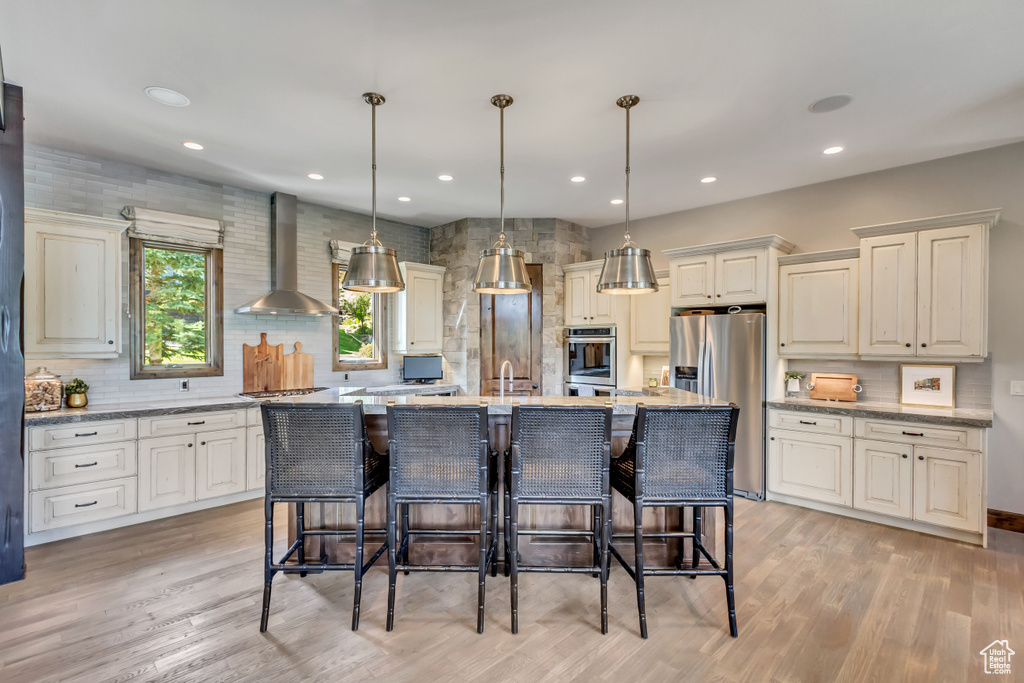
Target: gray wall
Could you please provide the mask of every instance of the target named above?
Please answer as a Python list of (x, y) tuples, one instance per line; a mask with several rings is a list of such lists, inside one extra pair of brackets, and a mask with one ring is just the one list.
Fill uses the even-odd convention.
[[(43, 364), (66, 380), (78, 376), (90, 384), (90, 402), (143, 401), (227, 396), (242, 391), (241, 344), (259, 344), (259, 332), (267, 332), (270, 344), (284, 343), (287, 354), (295, 341), (303, 342), (303, 350), (315, 356), (314, 378), (318, 386), (343, 385), (341, 373), (332, 372), (332, 319), (237, 315), (232, 310), (269, 290), (269, 194), (211, 183), (130, 164), (36, 146), (25, 146), (25, 200), (28, 207), (115, 218), (126, 205), (223, 220), (226, 226), (224, 257), (225, 294), (224, 299), (225, 364), (223, 377), (194, 378), (189, 393), (177, 393), (177, 380), (129, 380), (128, 342), (117, 360), (27, 360), (29, 370)], [(327, 303), (332, 299), (331, 264), (328, 243), (331, 239), (361, 242), (369, 237), (370, 217), (301, 202), (298, 206), (299, 248), (299, 289)], [(379, 239), (398, 250), (400, 260), (428, 262), (430, 229), (378, 220)], [(348, 385), (385, 384), (399, 378), (400, 360), (392, 356), (387, 370), (351, 373)], [(123, 241), (124, 301), (127, 305), (127, 237)]]
[[(775, 233), (797, 244), (797, 251), (804, 252), (859, 246), (856, 238), (848, 228), (999, 207), (1003, 207), (1001, 218), (991, 235), (990, 268), (990, 351), (993, 380), (991, 399), (996, 421), (989, 435), (989, 508), (1024, 513), (1024, 397), (1009, 396), (1009, 380), (1024, 379), (1024, 306), (1020, 281), (1014, 279), (1024, 271), (1024, 142), (941, 159), (632, 222), (633, 239), (654, 252), (655, 267), (664, 267), (668, 261), (659, 250)], [(621, 224), (592, 231), (594, 254), (616, 246), (622, 238)]]

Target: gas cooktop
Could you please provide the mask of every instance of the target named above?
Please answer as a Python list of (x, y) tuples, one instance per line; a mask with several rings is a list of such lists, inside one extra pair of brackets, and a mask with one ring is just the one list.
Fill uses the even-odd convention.
[(276, 398), (309, 394), (318, 392), (327, 389), (326, 387), (315, 387), (311, 388), (291, 389), (251, 392), (241, 393), (239, 395), (245, 397), (255, 399)]

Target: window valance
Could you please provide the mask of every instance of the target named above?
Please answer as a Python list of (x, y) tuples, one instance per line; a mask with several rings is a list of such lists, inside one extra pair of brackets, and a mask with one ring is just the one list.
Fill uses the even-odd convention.
[(126, 206), (121, 215), (132, 222), (128, 232), (129, 237), (152, 240), (181, 245), (223, 249), (224, 226), (222, 221), (217, 220)]

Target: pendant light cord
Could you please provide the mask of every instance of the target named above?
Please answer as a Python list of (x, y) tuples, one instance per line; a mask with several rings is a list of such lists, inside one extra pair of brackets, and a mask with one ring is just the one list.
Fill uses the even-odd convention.
[(504, 163), (504, 106), (499, 106), (500, 134), (500, 232), (499, 241), (503, 247), (506, 240), (504, 229), (504, 201), (505, 197), (504, 182), (504, 174), (505, 170)]
[(626, 155), (625, 178), (625, 242), (623, 246), (628, 246), (631, 242), (629, 228), (629, 192), (630, 170), (630, 107), (625, 107), (626, 117)]
[(376, 198), (376, 172), (377, 168), (376, 161), (376, 135), (375, 118), (377, 102), (374, 99), (371, 103), (371, 136), (372, 140), (371, 145), (372, 167), (372, 221), (371, 244), (377, 245), (376, 211), (377, 207)]

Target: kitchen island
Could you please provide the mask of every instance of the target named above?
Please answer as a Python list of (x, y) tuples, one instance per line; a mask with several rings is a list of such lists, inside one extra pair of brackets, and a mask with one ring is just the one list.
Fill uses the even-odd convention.
[[(723, 402), (673, 388), (658, 388), (656, 396), (572, 397), (518, 396), (504, 398), (481, 396), (393, 396), (344, 394), (338, 390), (328, 390), (314, 394), (276, 399), (273, 403), (306, 404), (362, 402), (370, 438), (375, 448), (382, 451), (387, 448), (386, 406), (390, 402), (409, 405), (487, 405), (492, 447), (502, 453), (508, 447), (512, 404), (578, 407), (613, 405), (613, 457), (620, 455), (628, 442), (638, 403), (655, 406), (719, 405)], [(523, 560), (527, 564), (551, 562), (581, 566), (590, 564), (593, 555), (591, 547), (576, 536), (529, 536), (520, 541)], [(478, 550), (474, 537), (449, 536), (410, 543), (410, 562), (426, 564), (475, 564)], [(591, 513), (588, 506), (525, 506), (521, 511), (519, 527), (576, 530), (590, 528)], [(414, 529), (450, 529), (479, 528), (478, 511), (468, 506), (448, 505), (410, 506), (410, 526)], [(327, 528), (354, 529), (354, 507), (350, 505), (315, 504), (307, 507), (306, 519), (311, 528), (322, 525)], [(688, 512), (685, 520), (673, 509), (649, 509), (644, 512), (644, 527), (652, 531), (672, 531), (691, 524)], [(631, 503), (613, 491), (613, 528), (615, 533), (632, 533), (633, 513)], [(654, 564), (669, 564), (676, 553), (676, 543), (653, 538), (645, 544), (645, 553)], [(381, 490), (369, 500), (366, 507), (366, 529), (385, 528), (385, 496)], [(351, 562), (354, 545), (327, 537), (322, 540), (332, 561)], [(703, 517), (704, 542), (709, 549), (715, 546), (715, 516), (708, 514)], [(321, 538), (308, 538), (306, 551), (316, 557), (320, 551)], [(384, 540), (379, 535), (370, 537), (368, 548)], [(292, 518), (290, 540), (294, 540), (294, 522)]]

